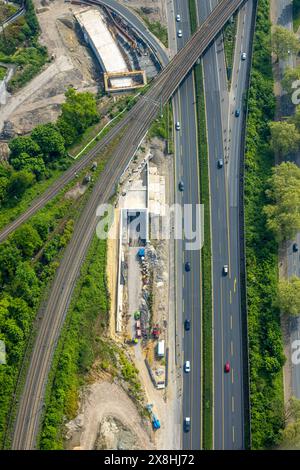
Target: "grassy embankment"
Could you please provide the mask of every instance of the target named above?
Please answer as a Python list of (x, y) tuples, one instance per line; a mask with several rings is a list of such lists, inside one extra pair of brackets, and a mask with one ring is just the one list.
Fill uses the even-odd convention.
[(280, 324), (280, 314), (274, 303), (277, 293), (278, 267), (278, 247), (272, 235), (268, 232), (263, 208), (266, 203), (265, 191), (274, 161), (274, 156), (270, 147), (270, 139), (269, 122), (274, 119), (275, 103), (273, 92), (273, 82), (270, 39), (271, 35), (271, 26), (269, 18), (270, 4), (269, 0), (260, 0), (258, 4), (257, 24), (254, 41), (253, 64), (249, 97), (249, 111), (247, 127), (246, 150), (245, 199), (246, 245), (247, 269), (248, 318), (250, 369), (250, 389), (252, 449), (260, 449), (274, 446), (278, 439), (280, 430), (283, 425), (283, 379), (282, 374), (283, 352)]
[[(203, 448), (208, 450), (212, 448), (213, 429), (212, 414), (213, 403), (212, 394), (213, 383), (212, 372), (212, 293), (211, 264), (211, 245), (210, 222), (210, 198), (209, 179), (208, 152), (206, 128), (206, 115), (204, 91), (202, 63), (195, 66), (194, 72), (196, 91), (197, 115), (198, 133), (198, 146), (200, 177), (200, 196), (201, 202), (204, 206), (204, 244), (201, 255), (202, 271), (202, 302), (203, 306), (202, 319), (202, 341), (203, 345), (202, 349), (203, 353), (202, 363), (203, 371), (203, 378), (202, 399), (203, 407), (202, 411), (203, 415)], [(197, 13), (195, 0), (189, 0), (191, 31), (194, 32), (197, 27)]]

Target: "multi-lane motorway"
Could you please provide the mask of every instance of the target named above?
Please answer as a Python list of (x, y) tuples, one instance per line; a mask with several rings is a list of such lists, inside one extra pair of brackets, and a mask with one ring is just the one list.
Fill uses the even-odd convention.
[(15, 449), (29, 449), (34, 447), (39, 425), (41, 410), (48, 373), (56, 344), (70, 301), (79, 271), (96, 228), (97, 221), (95, 216), (98, 205), (107, 201), (121, 175), (150, 124), (160, 110), (153, 106), (153, 100), (166, 103), (173, 94), (198, 58), (204, 51), (237, 8), (242, 4), (244, 0), (222, 0), (187, 44), (175, 57), (153, 83), (151, 90), (136, 105), (126, 128), (126, 133), (118, 144), (108, 165), (96, 183), (85, 209), (75, 227), (72, 239), (64, 255), (51, 290), (36, 339), (29, 367), (23, 394), (20, 400), (12, 446)]
[[(207, 125), (210, 177), (213, 273), (214, 362), (214, 449), (240, 449), (245, 447), (244, 434), (244, 399), (244, 378), (246, 365), (243, 360), (243, 349), (247, 347), (243, 342), (243, 323), (246, 312), (241, 310), (240, 285), (240, 247), (239, 214), (240, 167), (243, 150), (243, 130), (245, 115), (243, 111), (243, 96), (247, 91), (250, 68), (249, 64), (252, 40), (251, 36), (253, 1), (249, 0), (239, 13), (231, 89), (228, 97), (224, 91), (225, 87), (224, 83), (225, 77), (222, 67), (223, 57), (222, 45), (218, 39), (205, 55), (203, 59), (206, 101), (207, 105)], [(216, 162), (220, 157), (226, 162), (223, 170), (218, 169)], [(229, 374), (224, 374), (224, 364), (229, 361), (231, 369)], [(229, 276), (223, 276), (223, 265), (229, 265)], [(240, 60), (242, 52), (247, 53), (247, 61)], [(240, 109), (240, 117), (235, 116), (236, 109)], [(207, 7), (215, 5), (212, 1), (207, 3)], [(205, 17), (210, 10), (204, 12)]]

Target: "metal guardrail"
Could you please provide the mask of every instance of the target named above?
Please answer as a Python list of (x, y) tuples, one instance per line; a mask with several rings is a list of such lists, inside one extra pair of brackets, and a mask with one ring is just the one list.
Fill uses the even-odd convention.
[(23, 1), (21, 8), (16, 12), (12, 15), (4, 20), (0, 25), (0, 29), (4, 29), (4, 25), (7, 25), (13, 22), (14, 20), (19, 18), (26, 10), (25, 6), (25, 2)]
[(246, 88), (247, 88), (245, 116), (241, 137), (242, 149), (240, 162), (239, 179), (239, 229), (240, 251), (240, 271), (241, 293), (242, 330), (243, 346), (243, 374), (244, 400), (244, 411), (245, 433), (244, 442), (246, 450), (251, 448), (251, 415), (250, 392), (250, 377), (249, 372), (250, 368), (249, 353), (248, 322), (247, 293), (247, 279), (246, 256), (245, 217), (244, 203), (245, 189), (244, 183), (245, 173), (246, 136), (249, 112), (248, 104), (249, 94), (251, 84), (253, 57), (253, 48), (257, 14), (258, 0), (254, 0), (254, 4), (251, 31), (250, 35), (251, 39), (250, 59), (248, 62), (248, 68)]

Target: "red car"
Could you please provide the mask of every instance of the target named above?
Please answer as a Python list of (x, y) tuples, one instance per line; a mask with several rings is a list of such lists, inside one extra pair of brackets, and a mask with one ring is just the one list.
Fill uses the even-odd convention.
[(225, 369), (225, 373), (229, 373), (230, 371), (230, 363), (227, 361), (225, 364), (224, 371)]

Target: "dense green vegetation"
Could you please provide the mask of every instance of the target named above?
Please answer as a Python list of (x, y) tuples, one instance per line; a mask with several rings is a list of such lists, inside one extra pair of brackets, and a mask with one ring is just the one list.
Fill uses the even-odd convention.
[(7, 363), (0, 368), (0, 445), (2, 445), (8, 420), (12, 397), (14, 392), (19, 371), (29, 336), (32, 329), (32, 324), (39, 306), (44, 291), (51, 280), (56, 270), (59, 253), (67, 243), (72, 233), (72, 219), (75, 215), (78, 207), (69, 200), (64, 199), (54, 201), (29, 222), (22, 226), (4, 242), (0, 246), (0, 339), (6, 343)]
[[(38, 125), (29, 136), (16, 137), (10, 141), (9, 146), (11, 152), (9, 158), (10, 165), (0, 164), (0, 228), (17, 214), (21, 212), (32, 198), (38, 194), (50, 184), (57, 175), (68, 167), (71, 161), (67, 154), (68, 146), (80, 138), (80, 133), (83, 132), (99, 120), (96, 99), (91, 93), (78, 93), (71, 89), (66, 92), (66, 100), (57, 124), (50, 123)], [(73, 132), (65, 137), (66, 129), (73, 126)]]
[(65, 419), (69, 420), (74, 418), (78, 410), (78, 399), (79, 387), (87, 382), (88, 374), (91, 370), (103, 370), (115, 377), (125, 381), (130, 396), (135, 400), (139, 400), (143, 398), (137, 370), (127, 357), (125, 353), (105, 336), (108, 319), (109, 305), (109, 299), (106, 284), (106, 240), (100, 240), (95, 237), (92, 243), (82, 268), (81, 273), (55, 355), (48, 383), (46, 403), (46, 411), (43, 422), (39, 445), (41, 449), (63, 449), (64, 445), (63, 440), (65, 430), (63, 426)]
[(284, 361), (279, 310), (276, 306), (278, 274), (277, 270), (278, 256), (278, 246), (267, 227), (265, 215), (263, 209), (267, 201), (265, 192), (274, 162), (274, 157), (270, 144), (270, 134), (269, 123), (274, 117), (275, 105), (271, 59), (271, 27), (269, 19), (270, 4), (269, 0), (260, 0), (258, 4), (257, 22), (254, 43), (253, 66), (249, 99), (249, 112), (247, 128), (246, 151), (245, 195), (247, 275), (248, 317), (250, 368), (250, 385), (252, 446), (255, 450), (273, 446), (278, 440), (280, 431), (283, 425), (283, 391), (282, 368)]
[(7, 71), (6, 67), (0, 66), (0, 81), (1, 81), (5, 78)]
[(18, 89), (38, 74), (47, 60), (47, 49), (38, 43), (39, 25), (35, 13), (32, 0), (25, 0), (26, 12), (24, 16), (20, 17), (10, 25), (5, 28), (1, 34), (0, 49), (0, 62), (13, 63), (17, 65), (17, 69), (14, 75), (8, 85), (8, 90), (12, 92)]
[(158, 137), (166, 141), (167, 143), (167, 149), (168, 153), (172, 153), (173, 149), (173, 140), (174, 136), (173, 129), (172, 106), (172, 104), (170, 103), (163, 108), (163, 114), (161, 115), (154, 121), (149, 130), (148, 136), (149, 138)]
[(285, 59), (291, 54), (298, 54), (300, 47), (299, 41), (297, 35), (292, 31), (291, 31), (285, 27), (276, 25), (273, 29), (272, 36), (272, 51), (276, 54), (278, 59)]
[(44, 421), (40, 445), (42, 449), (54, 449), (63, 448), (62, 424), (64, 416), (70, 419), (75, 417), (77, 411), (78, 395), (78, 389), (83, 383), (83, 377), (91, 367), (96, 357), (101, 353), (102, 360), (107, 362), (107, 368), (113, 359), (105, 348), (102, 336), (106, 326), (109, 304), (106, 286), (106, 241), (95, 238), (91, 246), (86, 260), (83, 266), (70, 309), (57, 347), (50, 377), (47, 398), (47, 409)]
[(202, 347), (203, 355), (202, 361), (203, 365), (203, 449), (212, 449), (213, 427), (212, 413), (213, 405), (213, 386), (212, 365), (213, 361), (212, 352), (212, 298), (211, 259), (210, 207), (209, 171), (208, 164), (208, 153), (206, 129), (206, 114), (204, 92), (202, 65), (196, 65), (195, 70), (196, 94), (199, 150), (200, 186), (200, 192), (201, 202), (204, 206), (204, 245), (201, 252), (202, 274), (202, 299), (203, 311), (202, 315), (203, 349)]
[[(202, 278), (202, 303), (203, 307), (202, 318), (202, 328), (203, 356), (202, 360), (203, 368), (203, 393), (202, 397), (203, 407), (203, 448), (207, 450), (212, 449), (213, 435), (213, 422), (212, 415), (213, 404), (212, 349), (212, 290), (211, 267), (211, 245), (210, 222), (210, 203), (209, 174), (208, 153), (206, 127), (206, 115), (202, 64), (198, 64), (194, 68), (195, 79), (197, 114), (198, 146), (199, 161), (200, 181), (200, 201), (204, 206), (204, 245), (201, 252)], [(197, 27), (197, 13), (195, 0), (189, 0), (189, 4), (191, 31), (194, 32)]]
[(295, 163), (289, 162), (283, 162), (272, 170), (272, 175), (268, 182), (268, 186), (266, 192), (268, 199), (268, 204), (264, 207), (264, 211), (267, 216), (267, 227), (273, 232), (276, 239), (279, 242), (287, 241), (295, 237), (300, 228), (300, 169)]
[(288, 279), (282, 279), (279, 281), (278, 296), (278, 304), (281, 312), (287, 315), (291, 315), (298, 316), (300, 309), (300, 280), (297, 276), (293, 276)]
[(293, 0), (293, 24), (295, 34), (297, 32), (300, 25), (300, 0)]

